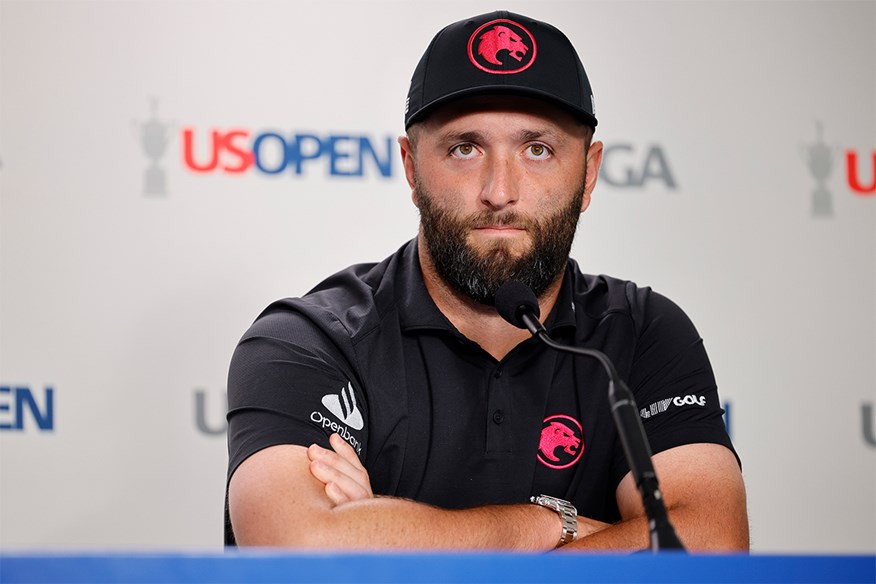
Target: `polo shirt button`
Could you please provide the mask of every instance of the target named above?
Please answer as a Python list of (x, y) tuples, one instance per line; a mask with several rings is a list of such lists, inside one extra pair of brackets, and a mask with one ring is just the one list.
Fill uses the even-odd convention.
[(504, 422), (505, 418), (504, 414), (502, 410), (495, 410), (492, 417), (495, 424), (501, 424)]
[(500, 364), (496, 369), (494, 373), (494, 377), (498, 379), (502, 376), (503, 370), (502, 366)]

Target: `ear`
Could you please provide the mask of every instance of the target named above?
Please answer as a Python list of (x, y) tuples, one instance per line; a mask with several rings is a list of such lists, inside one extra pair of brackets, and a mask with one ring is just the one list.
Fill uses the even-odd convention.
[(414, 204), (417, 205), (416, 193), (414, 175), (415, 177), (415, 164), (414, 160), (413, 149), (409, 139), (405, 136), (399, 136), (398, 141), (402, 162), (406, 178), (411, 190), (411, 197)]
[(582, 213), (586, 210), (590, 203), (592, 193), (595, 188), (602, 160), (604, 144), (600, 141), (596, 141), (591, 144), (587, 152), (585, 164), (586, 166), (586, 173), (581, 211)]

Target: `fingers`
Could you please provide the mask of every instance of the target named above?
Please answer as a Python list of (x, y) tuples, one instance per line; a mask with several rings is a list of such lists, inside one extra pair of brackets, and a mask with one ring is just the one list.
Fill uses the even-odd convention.
[(336, 433), (330, 436), (329, 440), (332, 447), (337, 454), (355, 468), (367, 475), (367, 471), (362, 464), (357, 454), (350, 444), (343, 439)]
[(311, 474), (325, 485), (325, 492), (329, 499), (336, 505), (361, 499), (373, 497), (370, 481), (368, 474), (355, 452), (339, 435), (335, 434), (330, 437), (330, 443), (334, 450), (329, 450), (314, 444), (308, 448), (308, 456), (311, 461), (310, 466)]
[(326, 494), (335, 506), (351, 501), (350, 497), (334, 482), (327, 482), (324, 488)]

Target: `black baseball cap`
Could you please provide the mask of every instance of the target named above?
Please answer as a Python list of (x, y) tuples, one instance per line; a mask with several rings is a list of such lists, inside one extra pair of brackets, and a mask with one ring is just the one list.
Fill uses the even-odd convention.
[(521, 15), (505, 11), (496, 11), (450, 24), (436, 35), (419, 62), (412, 78), (405, 109), (405, 128), (421, 120), (438, 106), (459, 98), (483, 94), (514, 94), (541, 98), (565, 108), (588, 125), (595, 127), (597, 123), (591, 86), (577, 53), (567, 37), (552, 25)]

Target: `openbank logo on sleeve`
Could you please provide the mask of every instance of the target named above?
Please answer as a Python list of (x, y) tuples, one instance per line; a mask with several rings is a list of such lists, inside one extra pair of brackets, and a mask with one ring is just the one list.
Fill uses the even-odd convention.
[(362, 455), (362, 444), (360, 438), (352, 433), (364, 429), (364, 419), (356, 403), (355, 392), (349, 381), (347, 387), (342, 387), (338, 394), (331, 393), (323, 396), (321, 403), (337, 421), (317, 410), (313, 411), (310, 417), (311, 421), (326, 430), (338, 434), (353, 447), (357, 454)]
[(322, 404), (333, 414), (345, 424), (356, 430), (361, 430), (364, 426), (364, 421), (360, 411), (357, 407), (355, 399), (355, 393), (350, 382), (348, 385), (346, 388), (342, 388), (339, 394), (328, 394), (322, 398)]

